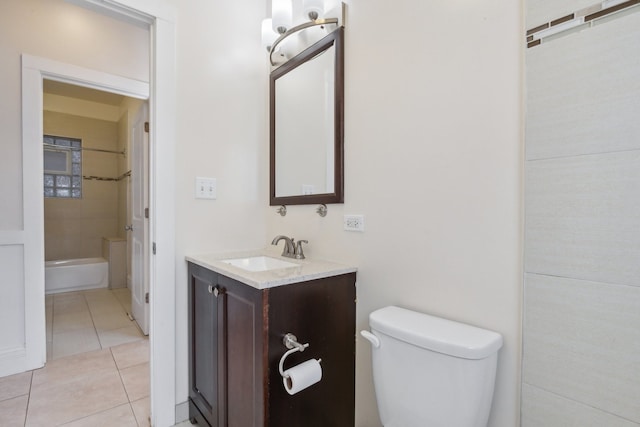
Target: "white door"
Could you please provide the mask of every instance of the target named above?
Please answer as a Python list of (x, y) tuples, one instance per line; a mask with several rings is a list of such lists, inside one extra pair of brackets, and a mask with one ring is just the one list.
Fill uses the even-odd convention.
[(148, 227), (148, 219), (145, 211), (148, 206), (148, 173), (149, 141), (148, 134), (145, 130), (145, 123), (147, 119), (147, 106), (145, 102), (139, 109), (134, 120), (132, 128), (131, 152), (131, 269), (132, 315), (145, 335), (149, 334), (149, 301), (147, 296), (149, 291), (149, 278), (147, 274), (149, 258), (148, 238), (149, 234)]
[[(8, 215), (12, 220), (0, 230), (0, 377), (42, 367), (46, 360), (45, 297), (44, 270), (43, 166), (42, 123), (42, 76), (40, 70), (32, 65), (28, 58), (23, 58), (22, 65), (22, 139), (22, 205), (18, 208), (22, 212)], [(0, 215), (6, 215), (8, 211), (16, 211), (16, 206), (10, 206), (3, 200), (0, 204)]]

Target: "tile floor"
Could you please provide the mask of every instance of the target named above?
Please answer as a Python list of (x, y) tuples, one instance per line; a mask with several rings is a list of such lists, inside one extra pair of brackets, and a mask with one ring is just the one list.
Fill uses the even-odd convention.
[(127, 290), (93, 290), (47, 296), (47, 344), (48, 362), (44, 368), (0, 379), (0, 426), (6, 427), (17, 426), (63, 426), (70, 427), (97, 426), (140, 427), (149, 425), (149, 350), (148, 339), (142, 335), (126, 314), (130, 304)]
[(46, 296), (47, 344), (47, 360), (52, 360), (71, 355), (107, 348), (121, 344), (136, 341), (144, 338), (137, 326), (127, 315), (131, 310), (131, 294), (128, 288), (114, 290), (102, 289), (55, 294)]

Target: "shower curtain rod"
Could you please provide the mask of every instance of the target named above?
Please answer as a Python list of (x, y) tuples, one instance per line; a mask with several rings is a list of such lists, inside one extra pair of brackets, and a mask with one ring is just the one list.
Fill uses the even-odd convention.
[(44, 143), (42, 144), (45, 146), (52, 147), (57, 149), (66, 150), (82, 150), (108, 153), (124, 155), (126, 154), (124, 150), (123, 151), (119, 151), (103, 149), (92, 148), (84, 147), (78, 147), (62, 146), (54, 144)]
[(131, 176), (131, 170), (129, 170), (121, 175), (117, 178), (104, 177), (94, 176), (83, 176), (83, 179), (87, 180), (108, 181), (113, 181), (117, 182), (127, 177)]

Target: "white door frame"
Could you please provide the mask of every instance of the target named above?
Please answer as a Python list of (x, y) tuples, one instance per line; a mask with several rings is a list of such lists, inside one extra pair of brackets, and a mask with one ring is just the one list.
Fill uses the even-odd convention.
[[(44, 227), (42, 192), (42, 79), (46, 78), (121, 94), (136, 98), (150, 98), (150, 143), (149, 188), (151, 217), (149, 222), (151, 242), (155, 243), (158, 252), (150, 258), (149, 278), (150, 282), (150, 321), (151, 325), (150, 350), (151, 424), (156, 427), (167, 427), (175, 424), (176, 391), (175, 386), (175, 194), (175, 113), (176, 91), (175, 50), (175, 12), (173, 8), (157, 0), (69, 0), (75, 3), (98, 11), (103, 14), (122, 18), (134, 23), (149, 25), (151, 38), (150, 54), (150, 83), (141, 82), (50, 60), (23, 55), (23, 173), (24, 177), (23, 200), (26, 218), (24, 228), (29, 240), (37, 249), (29, 259), (25, 256), (25, 271), (31, 271), (34, 281), (25, 280), (25, 297), (34, 298), (42, 313), (36, 318), (44, 332)], [(46, 352), (44, 333), (39, 352)], [(46, 361), (46, 353), (39, 356)]]

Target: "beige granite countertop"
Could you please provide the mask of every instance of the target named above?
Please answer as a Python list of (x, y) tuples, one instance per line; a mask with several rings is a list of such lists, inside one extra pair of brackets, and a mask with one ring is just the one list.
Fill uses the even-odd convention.
[[(251, 286), (257, 289), (263, 289), (322, 278), (330, 277), (348, 273), (356, 272), (357, 268), (329, 261), (309, 258), (301, 260), (281, 256), (281, 248), (274, 247), (254, 250), (213, 253), (186, 256), (186, 260), (193, 263)], [(258, 272), (253, 272), (222, 262), (222, 260), (255, 256), (266, 256), (295, 264), (297, 266)]]

